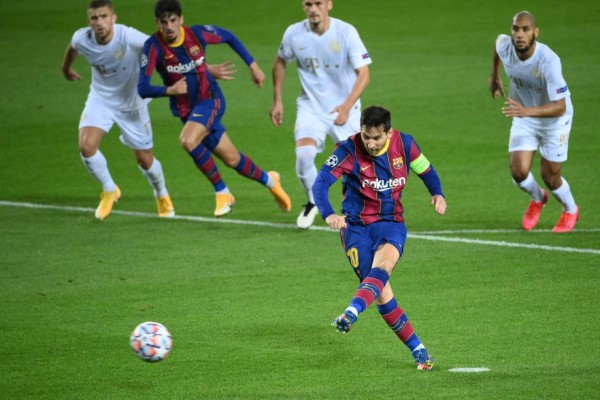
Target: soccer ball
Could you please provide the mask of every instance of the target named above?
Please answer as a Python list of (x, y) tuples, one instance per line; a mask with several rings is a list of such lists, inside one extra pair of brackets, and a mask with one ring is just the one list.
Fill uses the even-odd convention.
[(143, 360), (149, 362), (157, 362), (162, 360), (168, 356), (172, 349), (172, 338), (170, 333), (165, 326), (157, 322), (144, 322), (135, 327), (130, 337), (130, 345), (135, 354)]

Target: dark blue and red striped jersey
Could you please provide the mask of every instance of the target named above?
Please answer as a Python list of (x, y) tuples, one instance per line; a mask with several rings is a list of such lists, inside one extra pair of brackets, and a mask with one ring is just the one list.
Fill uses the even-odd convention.
[(342, 213), (346, 216), (349, 223), (355, 225), (366, 225), (380, 221), (391, 221), (404, 222), (401, 196), (411, 168), (423, 180), (431, 195), (443, 195), (440, 179), (436, 171), (422, 153), (412, 136), (394, 129), (384, 151), (380, 155), (372, 156), (366, 151), (360, 132), (341, 142), (322, 167), (313, 186), (315, 202), (323, 218), (335, 213), (328, 198), (328, 190), (341, 176), (343, 185)]
[[(241, 42), (232, 32), (216, 26), (208, 25), (195, 25), (190, 27), (182, 25), (182, 37), (178, 43), (170, 44), (165, 41), (160, 32), (153, 34), (145, 43), (142, 57), (140, 74), (138, 82), (138, 92), (142, 98), (166, 96), (166, 88), (185, 77), (188, 90), (187, 94), (170, 96), (171, 111), (176, 116), (186, 120), (195, 105), (207, 99), (222, 98), (222, 93), (218, 85), (206, 67), (206, 47), (210, 44), (228, 44), (244, 61), (248, 65), (255, 61)], [(161, 76), (164, 86), (155, 86), (151, 84), (152, 75), (155, 69)]]

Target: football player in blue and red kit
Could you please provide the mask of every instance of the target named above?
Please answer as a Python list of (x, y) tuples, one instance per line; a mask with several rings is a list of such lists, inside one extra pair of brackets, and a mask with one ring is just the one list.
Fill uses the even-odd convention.
[[(207, 69), (205, 54), (207, 45), (227, 43), (242, 59), (249, 66), (255, 85), (260, 88), (263, 84), (265, 77), (263, 72), (243, 44), (232, 32), (215, 26), (205, 25), (184, 26), (180, 0), (159, 0), (154, 7), (158, 31), (147, 40), (144, 46), (138, 88), (141, 98), (170, 96), (170, 105), (173, 115), (181, 119), (184, 124), (180, 137), (180, 142), (184, 149), (192, 158), (197, 167), (204, 173), (214, 186), (216, 197), (215, 216), (220, 216), (230, 212), (235, 200), (220, 175), (211, 154), (212, 152), (228, 166), (234, 169), (241, 175), (259, 182), (268, 188), (282, 210), (289, 212), (292, 206), (290, 198), (281, 187), (279, 173), (272, 171), (267, 173), (257, 165), (247, 156), (237, 150), (229, 138), (221, 122), (226, 106), (225, 99), (216, 81)], [(164, 86), (155, 86), (151, 84), (151, 78), (155, 68), (162, 78)]]
[[(322, 167), (313, 186), (316, 205), (330, 228), (340, 230), (343, 247), (350, 263), (360, 280), (357, 291), (345, 311), (331, 323), (338, 332), (347, 333), (360, 315), (375, 301), (379, 312), (388, 325), (410, 350), (419, 370), (430, 370), (433, 366), (433, 360), (415, 333), (406, 315), (397, 303), (388, 279), (403, 252), (407, 232), (404, 222), (401, 195), (411, 169), (421, 178), (431, 195), (431, 204), (437, 214), (444, 214), (447, 206), (438, 174), (419, 148), (412, 137), (391, 127), (391, 116), (388, 110), (380, 106), (371, 106), (361, 112), (360, 132), (341, 142)], [(336, 214), (328, 198), (329, 188), (343, 175), (343, 186), (342, 215)]]

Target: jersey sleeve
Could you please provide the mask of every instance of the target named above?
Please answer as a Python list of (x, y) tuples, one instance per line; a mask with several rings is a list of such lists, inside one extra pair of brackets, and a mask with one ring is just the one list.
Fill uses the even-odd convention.
[(151, 79), (157, 64), (159, 55), (158, 47), (150, 37), (144, 44), (141, 60), (140, 71), (138, 82), (138, 94), (143, 98), (154, 98), (166, 96), (167, 86), (155, 86), (151, 84)]
[(350, 152), (344, 146), (340, 146), (329, 157), (321, 168), (312, 187), (315, 203), (324, 221), (329, 215), (336, 214), (329, 200), (328, 193), (330, 188), (342, 175), (351, 173), (354, 162), (354, 158)]
[(511, 37), (505, 34), (500, 34), (497, 38), (495, 44), (496, 53), (497, 53), (503, 63), (506, 63), (509, 58), (510, 54), (512, 50), (512, 41)]
[(293, 36), (292, 32), (294, 29), (293, 25), (287, 28), (283, 36), (282, 41), (278, 50), (277, 55), (287, 63), (295, 60), (296, 58), (293, 48), (292, 43), (292, 36)]
[(442, 189), (441, 181), (437, 172), (433, 166), (421, 151), (418, 145), (410, 135), (402, 134), (405, 148), (405, 154), (408, 154), (410, 162), (409, 165), (411, 170), (416, 173), (423, 182), (431, 195), (439, 195), (444, 197)]
[(370, 56), (356, 29), (354, 27), (350, 26), (347, 37), (348, 54), (350, 63), (354, 69), (357, 69), (364, 66), (373, 63)]
[(217, 26), (209, 25), (194, 25), (192, 28), (198, 36), (202, 38), (206, 44), (220, 44), (224, 43), (228, 44), (230, 48), (238, 54), (247, 65), (253, 64), (254, 59), (245, 46), (233, 32)]
[(552, 102), (558, 100), (571, 96), (566, 82), (562, 74), (562, 68), (560, 59), (556, 54), (552, 54), (544, 65), (541, 72), (544, 76), (547, 83), (546, 85), (548, 97)]
[(129, 46), (140, 53), (142, 52), (145, 43), (149, 36), (136, 29), (132, 27), (127, 27), (126, 34), (127, 42)]
[(81, 28), (74, 32), (74, 33), (71, 40), (71, 46), (76, 50), (81, 53), (82, 48), (84, 39), (88, 31), (91, 31), (91, 28)]

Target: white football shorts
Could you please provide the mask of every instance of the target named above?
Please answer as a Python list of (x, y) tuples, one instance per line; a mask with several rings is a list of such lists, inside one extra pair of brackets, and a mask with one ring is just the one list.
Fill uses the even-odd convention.
[(337, 115), (333, 114), (329, 115), (322, 112), (318, 113), (311, 107), (302, 101), (297, 101), (297, 113), (294, 131), (294, 137), (295, 141), (304, 138), (313, 138), (317, 143), (317, 152), (320, 153), (324, 150), (326, 137), (329, 136), (335, 144), (360, 131), (360, 123), (361, 111), (358, 103), (350, 110), (348, 121), (342, 126), (335, 125), (334, 122)]
[(548, 126), (550, 127), (534, 127), (524, 122), (519, 118), (513, 118), (510, 134), (509, 143), (509, 152), (518, 151), (535, 151), (539, 149), (540, 155), (545, 159), (552, 162), (563, 162), (567, 160), (569, 138), (572, 124), (571, 118), (566, 124)]
[(121, 134), (119, 138), (122, 143), (135, 150), (147, 150), (153, 148), (153, 135), (149, 112), (146, 104), (135, 110), (122, 111), (107, 105), (102, 101), (93, 97), (89, 97), (86, 103), (80, 119), (79, 128), (90, 126), (99, 128), (108, 133), (115, 123), (119, 127)]

